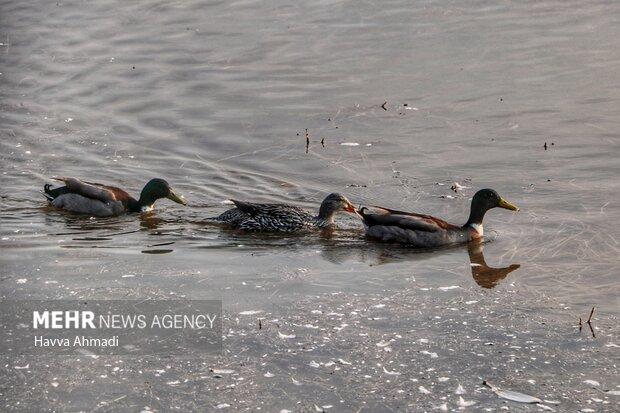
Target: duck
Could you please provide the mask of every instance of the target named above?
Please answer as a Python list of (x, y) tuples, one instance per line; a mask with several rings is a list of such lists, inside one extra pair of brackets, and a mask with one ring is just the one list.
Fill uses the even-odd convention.
[(333, 193), (327, 196), (321, 204), (317, 215), (315, 216), (296, 206), (282, 203), (253, 203), (230, 199), (236, 207), (226, 211), (213, 219), (225, 224), (233, 229), (247, 231), (278, 232), (291, 233), (309, 230), (326, 229), (335, 227), (335, 215), (340, 211), (357, 214), (357, 209), (344, 195)]
[(49, 184), (45, 184), (43, 194), (52, 206), (61, 210), (98, 217), (107, 217), (116, 216), (128, 213), (142, 213), (152, 211), (155, 202), (159, 199), (166, 198), (183, 205), (187, 205), (186, 199), (174, 192), (166, 180), (159, 178), (151, 179), (143, 188), (137, 201), (124, 190), (117, 187), (96, 183), (83, 181), (73, 177), (55, 177), (51, 179), (63, 182), (63, 186), (54, 188)]
[(358, 211), (363, 221), (368, 237), (386, 242), (395, 242), (408, 244), (414, 247), (427, 248), (439, 247), (453, 244), (464, 243), (474, 240), (479, 240), (484, 236), (483, 219), (487, 211), (497, 207), (515, 211), (519, 210), (516, 206), (505, 200), (493, 189), (480, 189), (472, 198), (469, 218), (465, 224), (461, 226), (451, 224), (443, 220), (429, 215), (398, 211), (380, 207), (376, 207), (378, 211), (374, 213), (367, 212), (369, 208), (363, 207)]

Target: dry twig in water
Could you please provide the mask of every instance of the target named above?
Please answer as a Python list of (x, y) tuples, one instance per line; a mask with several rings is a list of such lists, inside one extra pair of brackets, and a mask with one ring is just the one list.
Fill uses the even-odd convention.
[(587, 322), (588, 323), (590, 324), (591, 322), (591, 320), (595, 310), (595, 309), (594, 305), (592, 308), (588, 319)]

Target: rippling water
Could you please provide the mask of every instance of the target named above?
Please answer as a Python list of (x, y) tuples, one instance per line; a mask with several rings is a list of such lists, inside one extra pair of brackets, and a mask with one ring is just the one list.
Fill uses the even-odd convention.
[[(376, 204), (437, 215), (459, 224), (467, 218), (470, 198), (477, 188), (491, 187), (523, 210), (519, 214), (494, 209), (484, 220), (492, 239), (483, 250), (489, 267), (521, 266), (490, 285), (548, 297), (575, 315), (587, 313), (594, 304), (603, 314), (620, 315), (618, 262), (620, 145), (620, 3), (603, 1), (477, 2), (392, 1), (386, 2), (332, 1), (108, 1), (61, 1), (57, 2), (3, 1), (0, 10), (1, 255), (3, 296), (56, 298), (78, 296), (118, 297), (119, 292), (152, 290), (198, 298), (223, 297), (225, 307), (233, 310), (284, 302), (309, 294), (343, 290), (362, 293), (410, 286), (412, 276), (430, 286), (477, 286), (466, 247), (420, 253), (364, 241), (361, 224), (344, 216), (340, 230), (330, 236), (279, 237), (235, 234), (203, 221), (225, 209), (226, 198), (292, 202), (314, 210), (328, 192), (344, 192), (355, 204)], [(56, 174), (121, 185), (137, 195), (148, 178), (165, 177), (191, 204), (186, 208), (161, 200), (154, 215), (99, 219), (71, 216), (49, 209), (39, 191), (48, 178)], [(454, 181), (467, 187), (457, 195), (449, 189)], [(306, 152), (306, 129), (311, 143)]]
[[(254, 236), (239, 237), (202, 222), (227, 207), (220, 202), (228, 198), (294, 202), (314, 209), (327, 192), (344, 192), (355, 202), (433, 213), (457, 222), (464, 221), (474, 189), (491, 186), (523, 209), (519, 214), (493, 210), (485, 222), (498, 236), (485, 250), (489, 262), (523, 266), (509, 281), (550, 294), (563, 302), (618, 312), (617, 262), (619, 143), (619, 6), (595, 1), (585, 8), (569, 2), (447, 4), (431, 2), (251, 2), (60, 2), (5, 2), (2, 6), (1, 84), (2, 211), (3, 291), (63, 296), (65, 289), (41, 288), (46, 281), (72, 287), (117, 284), (122, 273), (141, 272), (156, 286), (181, 282), (170, 273), (183, 275), (183, 284), (208, 283), (210, 287), (196, 294), (216, 293), (243, 278), (268, 278), (278, 290), (288, 270), (308, 269), (302, 291), (323, 280), (356, 289), (370, 279), (386, 284), (401, 283), (401, 275), (411, 272), (436, 281), (469, 283), (465, 249), (411, 256), (382, 267), (370, 266), (356, 221), (345, 219), (344, 228), (334, 239), (300, 238), (291, 242)], [(136, 195), (148, 178), (165, 177), (191, 201), (188, 209), (160, 200), (156, 214), (147, 218), (128, 217), (99, 220), (71, 217), (47, 209), (39, 191), (48, 176), (74, 176), (123, 185)], [(452, 181), (470, 187), (457, 195), (449, 190)], [(30, 279), (24, 286), (11, 283), (14, 278)], [(157, 256), (141, 254), (155, 250), (170, 253)], [(305, 153), (305, 128), (311, 140)]]

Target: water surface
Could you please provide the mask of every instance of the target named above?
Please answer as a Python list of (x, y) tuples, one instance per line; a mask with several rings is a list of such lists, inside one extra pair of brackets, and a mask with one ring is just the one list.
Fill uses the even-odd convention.
[[(476, 2), (391, 1), (387, 2), (319, 1), (153, 1), (124, 2), (104, 0), (96, 3), (5, 1), (0, 5), (0, 53), (1, 295), (16, 298), (109, 298), (163, 296), (222, 299), (229, 314), (260, 308), (280, 318), (288, 304), (320, 294), (375, 294), (431, 288), (438, 309), (443, 307), (440, 287), (457, 286), (474, 294), (501, 294), (507, 306), (496, 304), (493, 311), (504, 317), (515, 311), (508, 303), (548, 302), (540, 309), (554, 320), (575, 320), (596, 305), (600, 319), (615, 320), (620, 313), (618, 280), (620, 76), (620, 5), (606, 1)], [(313, 211), (328, 192), (343, 192), (356, 204), (375, 204), (436, 215), (457, 223), (465, 222), (474, 190), (489, 186), (522, 209), (518, 214), (503, 210), (490, 211), (484, 223), (491, 240), (483, 249), (488, 266), (515, 269), (496, 277), (475, 277), (467, 247), (420, 253), (365, 241), (359, 221), (343, 216), (340, 230), (325, 236), (269, 237), (237, 234), (203, 222), (225, 209), (226, 198), (293, 202)], [(187, 209), (163, 200), (152, 215), (97, 219), (62, 214), (47, 207), (39, 191), (54, 174), (120, 185), (137, 194), (148, 179), (162, 176), (190, 201)], [(455, 194), (450, 187), (455, 181), (467, 188)], [(92, 408), (94, 401), (86, 395), (84, 408)], [(306, 152), (306, 129), (311, 143)]]

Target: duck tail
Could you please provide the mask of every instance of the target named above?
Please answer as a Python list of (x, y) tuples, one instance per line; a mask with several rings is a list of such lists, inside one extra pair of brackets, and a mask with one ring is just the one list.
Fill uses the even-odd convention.
[(360, 217), (361, 217), (362, 221), (366, 227), (369, 226), (372, 221), (372, 214), (370, 210), (366, 207), (360, 207), (357, 212)]
[(52, 186), (49, 184), (45, 184), (42, 193), (45, 196), (47, 200), (51, 202), (52, 201), (59, 196), (70, 192), (66, 186), (61, 187), (52, 189)]
[(51, 194), (51, 188), (50, 190), (51, 185), (49, 184), (45, 184), (44, 186), (44, 190), (42, 191), (41, 192), (44, 197), (50, 202), (51, 202), (55, 199), (54, 198)]

